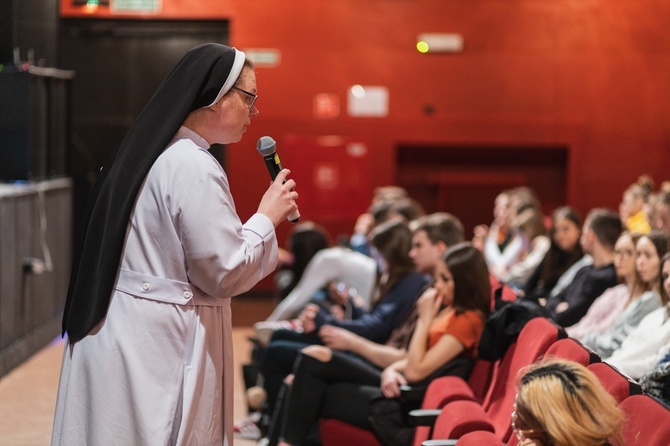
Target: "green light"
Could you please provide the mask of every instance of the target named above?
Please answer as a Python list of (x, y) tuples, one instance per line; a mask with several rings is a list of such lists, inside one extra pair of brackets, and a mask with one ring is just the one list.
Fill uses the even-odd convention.
[(429, 45), (424, 41), (420, 41), (416, 43), (417, 50), (421, 53), (427, 53), (429, 50)]

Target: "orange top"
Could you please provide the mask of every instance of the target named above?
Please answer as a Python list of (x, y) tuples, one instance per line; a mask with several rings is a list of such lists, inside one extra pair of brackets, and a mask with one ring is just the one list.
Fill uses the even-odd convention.
[(457, 338), (464, 346), (466, 350), (459, 356), (464, 356), (476, 358), (477, 346), (484, 327), (484, 320), (478, 312), (473, 310), (469, 310), (457, 315), (453, 310), (444, 317), (438, 319), (432, 323), (429, 330), (428, 349), (432, 348), (439, 340), (443, 336), (448, 334)]

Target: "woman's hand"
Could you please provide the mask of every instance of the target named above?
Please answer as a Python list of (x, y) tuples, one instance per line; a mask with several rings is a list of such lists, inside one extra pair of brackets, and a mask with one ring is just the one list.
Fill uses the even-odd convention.
[(257, 212), (266, 215), (272, 222), (275, 228), (292, 213), (298, 209), (296, 202), (299, 194), (294, 190), (296, 186), (295, 180), (286, 180), (291, 171), (287, 169), (282, 169), (263, 196), (259, 205)]
[(442, 299), (435, 288), (428, 288), (420, 297), (417, 302), (417, 310), (418, 318), (429, 322), (433, 320), (439, 312), (442, 305)]
[(325, 325), (319, 329), (319, 336), (326, 346), (332, 349), (346, 351), (350, 351), (352, 343), (356, 341), (357, 335), (345, 329), (329, 325)]
[(382, 392), (386, 398), (398, 398), (400, 395), (400, 386), (407, 384), (407, 381), (403, 375), (390, 365), (382, 372), (381, 377), (381, 385), (380, 387)]
[(483, 251), (484, 249), (485, 241), (487, 237), (489, 230), (488, 226), (479, 224), (475, 227), (473, 236), (472, 243), (478, 250)]
[(317, 328), (314, 320), (319, 310), (319, 306), (314, 304), (307, 304), (298, 317), (298, 319), (302, 325), (304, 333), (308, 333), (312, 332)]

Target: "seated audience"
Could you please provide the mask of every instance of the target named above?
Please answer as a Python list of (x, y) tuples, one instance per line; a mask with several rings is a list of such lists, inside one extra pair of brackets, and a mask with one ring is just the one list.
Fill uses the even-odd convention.
[(448, 374), (449, 365), (458, 358), (467, 360), (456, 368), (466, 378), (476, 355), (476, 349), (490, 305), (491, 294), (486, 263), (481, 253), (470, 244), (465, 243), (448, 248), (436, 270), (434, 288), (428, 289), (417, 303), (417, 322), (405, 357), (381, 369), (358, 359), (323, 347), (309, 347), (303, 350), (294, 366), (294, 376), (283, 405), (285, 413), (281, 420), (281, 445), (301, 445), (320, 416), (338, 419), (375, 432), (384, 445), (392, 436), (393, 442), (410, 443), (413, 428), (401, 425), (393, 432), (375, 430), (374, 416), (369, 417), (368, 408), (371, 398), (387, 399), (397, 402), (397, 411), (402, 410), (398, 401), (400, 385), (423, 382), (441, 374)]
[(557, 286), (560, 277), (566, 275), (564, 282), (566, 286), (574, 277), (575, 272), (585, 264), (581, 263), (574, 269), (574, 273), (566, 274), (571, 268), (583, 258), (583, 253), (580, 242), (582, 226), (582, 220), (578, 212), (569, 206), (563, 206), (553, 212), (551, 220), (551, 243), (549, 249), (538, 266), (529, 278), (524, 287), (522, 294), (524, 298), (544, 303), (551, 293), (558, 294), (564, 287)]
[(660, 271), (660, 258), (667, 253), (670, 237), (665, 233), (658, 231), (653, 231), (638, 238), (636, 245), (637, 258), (635, 270), (643, 282), (645, 291), (639, 298), (632, 300), (616, 319), (611, 327), (603, 333), (588, 333), (579, 340), (603, 357), (607, 357), (620, 347), (622, 342), (647, 314), (662, 306), (659, 295), (660, 285), (659, 277)]
[(584, 366), (567, 360), (552, 359), (530, 366), (520, 379), (512, 419), (513, 430), (520, 446), (592, 446), (609, 445), (612, 440), (614, 445), (623, 445), (621, 435), (625, 419), (623, 413), (612, 396), (605, 390), (596, 376)]
[(376, 253), (381, 273), (376, 287), (373, 307), (367, 312), (362, 312), (357, 318), (345, 321), (339, 320), (309, 304), (301, 315), (304, 333), (281, 329), (274, 333), (264, 353), (261, 366), (263, 385), (267, 398), (260, 421), (262, 423), (267, 422), (268, 415), (272, 414), (283, 380), (290, 372), (301, 348), (313, 344), (324, 343), (317, 333), (321, 325), (328, 325), (341, 328), (373, 342), (382, 344), (388, 341), (392, 333), (409, 315), (416, 301), (427, 284), (424, 274), (416, 270), (409, 256), (412, 235), (408, 225), (401, 221), (389, 221), (375, 228), (370, 235), (371, 245)]
[(660, 295), (663, 306), (649, 313), (626, 338), (619, 349), (615, 350), (611, 356), (602, 359), (634, 379), (639, 379), (654, 368), (659, 362), (664, 357), (670, 352), (670, 279), (670, 253), (666, 253), (661, 260), (661, 276)]
[(615, 244), (615, 252), (614, 265), (620, 284), (608, 289), (594, 301), (587, 313), (578, 323), (566, 328), (566, 331), (570, 337), (580, 340), (587, 335), (599, 335), (609, 330), (624, 309), (631, 303), (637, 301), (648, 288), (639, 276), (636, 266), (637, 252), (635, 246), (641, 235), (624, 231)]
[(319, 291), (327, 288), (330, 283), (345, 283), (348, 289), (356, 291), (360, 304), (364, 308), (369, 308), (373, 297), (373, 292), (377, 274), (377, 264), (374, 259), (360, 253), (344, 247), (334, 247), (321, 250), (315, 254), (308, 264), (300, 280), (293, 289), (275, 308), (265, 321), (254, 324), (255, 336), (264, 345), (274, 331), (281, 328), (300, 328), (299, 322), (294, 320)]
[(474, 228), (473, 245), (484, 253), (491, 274), (498, 278), (512, 265), (516, 263), (523, 254), (524, 246), (517, 227), (512, 224), (515, 217), (521, 212), (530, 208), (539, 208), (539, 202), (531, 189), (523, 187), (505, 190), (498, 194), (494, 202), (493, 214), (494, 219), (490, 226), (479, 225)]
[(653, 189), (653, 181), (648, 175), (643, 175), (639, 177), (637, 182), (631, 185), (624, 191), (619, 208), (620, 217), (629, 231), (645, 234), (649, 232), (651, 229), (647, 214), (645, 211), (645, 206)]
[(617, 285), (616, 271), (613, 265), (614, 255), (614, 246), (623, 229), (619, 216), (614, 212), (604, 209), (594, 209), (587, 216), (582, 232), (580, 241), (583, 250), (593, 258), (593, 264), (582, 268), (576, 273), (571, 283), (558, 294), (550, 296), (545, 306), (550, 312), (553, 319), (561, 326), (568, 327), (575, 324), (584, 316), (595, 299), (607, 289)]

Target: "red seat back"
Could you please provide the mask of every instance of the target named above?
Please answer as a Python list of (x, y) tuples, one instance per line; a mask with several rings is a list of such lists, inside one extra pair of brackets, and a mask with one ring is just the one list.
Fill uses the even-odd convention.
[(530, 320), (521, 331), (516, 341), (510, 346), (497, 369), (483, 405), (488, 414), (496, 433), (503, 442), (507, 442), (512, 433), (511, 422), (511, 415), (516, 394), (516, 385), (520, 370), (532, 364), (543, 356), (552, 344), (561, 337), (565, 337), (565, 331), (546, 318), (538, 317)]
[(494, 433), (487, 431), (475, 431), (467, 433), (458, 439), (457, 446), (503, 446), (502, 442)]
[[(475, 364), (467, 382), (460, 377), (452, 376), (446, 376), (435, 379), (428, 386), (422, 404), (422, 409), (438, 409), (453, 401), (460, 400), (474, 400), (480, 402), (482, 401), (488, 389), (495, 363), (486, 360), (478, 359)], [(431, 433), (432, 427), (428, 426), (417, 426), (415, 430), (413, 442), (414, 446), (419, 446), (430, 437)]]
[(480, 404), (469, 400), (453, 401), (443, 408), (435, 423), (433, 431), (432, 439), (458, 439), (462, 436), (470, 432), (477, 431), (486, 431), (493, 432), (494, 428), (489, 422)]
[(667, 446), (670, 442), (670, 409), (662, 403), (650, 396), (645, 394), (639, 395), (632, 395), (622, 401), (619, 406), (624, 412), (626, 416), (626, 422), (623, 431), (623, 439), (626, 445), (631, 446), (636, 445), (643, 446)]
[(555, 357), (570, 360), (578, 363), (584, 366), (588, 366), (590, 364), (600, 362), (601, 360), (600, 356), (595, 352), (578, 341), (572, 338), (563, 338), (565, 339), (560, 339), (550, 346), (545, 355), (545, 357)]
[(603, 362), (588, 365), (587, 368), (595, 374), (607, 392), (611, 394), (619, 404), (629, 396), (642, 393), (640, 385), (620, 372), (610, 364)]

